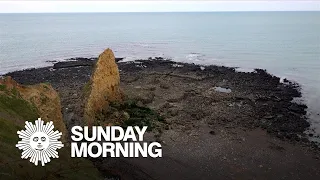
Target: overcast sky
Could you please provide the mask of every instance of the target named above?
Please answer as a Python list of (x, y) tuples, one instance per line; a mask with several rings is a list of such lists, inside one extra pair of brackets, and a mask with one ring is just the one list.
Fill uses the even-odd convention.
[(26, 13), (33, 12), (31, 13), (40, 12), (173, 12), (204, 11), (320, 11), (320, 0), (307, 1), (273, 0), (266, 1), (260, 0), (250, 0), (246, 1), (236, 0), (228, 0), (220, 1), (216, 0), (192, 1), (173, 0), (169, 1), (149, 0), (141, 1), (136, 1), (132, 0), (128, 1), (76, 1), (13, 1), (6, 1), (0, 0), (0, 13)]

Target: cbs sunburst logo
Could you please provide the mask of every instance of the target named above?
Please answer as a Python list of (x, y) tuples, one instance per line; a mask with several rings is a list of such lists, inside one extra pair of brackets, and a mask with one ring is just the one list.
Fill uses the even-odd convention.
[(48, 122), (44, 125), (44, 121), (39, 118), (35, 121), (35, 125), (31, 122), (25, 121), (25, 130), (17, 131), (17, 133), (21, 139), (16, 146), (18, 148), (22, 151), (21, 158), (26, 159), (30, 158), (30, 162), (35, 164), (37, 166), (40, 160), (42, 166), (51, 161), (51, 158), (59, 158), (58, 154), (57, 149), (60, 149), (65, 146), (58, 140), (62, 137), (62, 133), (58, 131), (54, 131), (54, 126), (52, 121)]

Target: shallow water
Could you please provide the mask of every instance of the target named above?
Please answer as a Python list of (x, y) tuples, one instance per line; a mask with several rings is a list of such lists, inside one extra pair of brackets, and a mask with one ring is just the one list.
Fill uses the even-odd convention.
[(214, 87), (214, 90), (218, 92), (227, 93), (231, 93), (232, 92), (231, 89), (227, 88), (219, 87)]
[(320, 12), (222, 12), (218, 13), (110, 13), (68, 14), (0, 14), (0, 74), (25, 68), (44, 66), (48, 65), (47, 60), (60, 60), (73, 57), (91, 57), (96, 56), (108, 47), (113, 49), (117, 57), (124, 57), (128, 60), (153, 56), (160, 56), (172, 58), (177, 61), (190, 62), (201, 64), (214, 64), (240, 67), (239, 70), (249, 71), (256, 67), (266, 69), (272, 74), (295, 81), (301, 84), (304, 102), (308, 105), (309, 116), (315, 130), (320, 134), (320, 75)]

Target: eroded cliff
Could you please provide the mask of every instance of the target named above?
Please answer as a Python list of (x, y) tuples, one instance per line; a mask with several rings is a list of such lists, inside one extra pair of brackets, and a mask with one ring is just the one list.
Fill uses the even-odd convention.
[[(34, 85), (26, 86), (19, 84), (9, 76), (0, 79), (0, 85), (1, 89), (0, 94), (3, 98), (10, 98), (10, 100), (14, 99), (17, 101), (21, 101), (21, 103), (11, 104), (12, 108), (21, 109), (21, 104), (25, 99), (24, 105), (25, 103), (29, 107), (29, 111), (32, 111), (38, 115), (38, 117), (31, 117), (35, 119), (31, 119), (29, 118), (24, 120), (29, 120), (33, 121), (40, 117), (46, 122), (49, 121), (53, 121), (54, 125), (59, 131), (63, 133), (63, 139), (65, 140), (67, 133), (65, 125), (63, 121), (61, 110), (61, 106), (60, 99), (58, 93), (54, 90), (50, 84), (43, 83)], [(29, 112), (29, 114), (34, 114), (31, 112)]]

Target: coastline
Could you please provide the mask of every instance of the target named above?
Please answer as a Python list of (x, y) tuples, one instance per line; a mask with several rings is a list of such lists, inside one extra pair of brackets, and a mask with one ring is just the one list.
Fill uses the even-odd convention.
[[(203, 66), (166, 60), (159, 57), (152, 59), (117, 63), (120, 71), (121, 87), (127, 96), (135, 99), (158, 112), (165, 117), (165, 126), (161, 129), (150, 133), (150, 139), (154, 139), (163, 143), (168, 156), (157, 162), (151, 159), (142, 160), (132, 159), (124, 159), (119, 162), (108, 159), (108, 163), (103, 160), (94, 161), (101, 171), (109, 170), (116, 166), (117, 170), (124, 178), (129, 175), (138, 179), (162, 177), (168, 171), (174, 173), (170, 168), (183, 168), (174, 178), (197, 177), (201, 174), (208, 178), (237, 177), (240, 173), (245, 178), (251, 178), (258, 174), (280, 179), (281, 173), (292, 173), (293, 180), (302, 177), (315, 177), (316, 169), (308, 169), (308, 166), (320, 167), (319, 155), (315, 154), (320, 150), (315, 143), (309, 142), (307, 136), (304, 132), (310, 125), (305, 116), (307, 106), (291, 102), (293, 98), (301, 96), (298, 85), (287, 80), (280, 84), (280, 78), (270, 75), (265, 70), (257, 69), (252, 73), (236, 72), (234, 68), (213, 65), (209, 66)], [(82, 118), (79, 110), (81, 105), (83, 88), (89, 80), (95, 58), (76, 58), (71, 61), (57, 62), (53, 66), (40, 68), (17, 71), (5, 74), (12, 77), (20, 84), (34, 84), (42, 82), (48, 82), (57, 90), (61, 98), (63, 117), (68, 128), (80, 123)], [(206, 171), (206, 167), (217, 167), (217, 162), (221, 164), (222, 173)], [(278, 158), (285, 166), (277, 170)], [(292, 170), (301, 169), (304, 174), (300, 174)], [(245, 155), (258, 153), (256, 156), (249, 157)], [(131, 172), (124, 172), (124, 167), (128, 167), (126, 171), (134, 170)], [(195, 167), (202, 167), (195, 171)], [(156, 163), (151, 166), (152, 162)]]
[[(168, 77), (172, 76), (195, 81), (204, 81), (209, 80), (214, 81), (218, 78), (217, 86), (211, 86), (215, 87), (217, 92), (230, 89), (231, 93), (233, 88), (229, 86), (234, 86), (241, 91), (247, 91), (240, 86), (250, 86), (250, 91), (258, 90), (275, 91), (273, 92), (280, 91), (279, 95), (283, 97), (276, 96), (275, 93), (269, 95), (257, 94), (257, 96), (263, 96), (261, 97), (251, 97), (247, 99), (247, 101), (258, 102), (265, 102), (269, 100), (276, 102), (285, 101), (292, 101), (294, 98), (301, 97), (301, 93), (298, 84), (285, 79), (280, 84), (280, 78), (272, 75), (261, 69), (257, 69), (253, 72), (237, 72), (234, 67), (229, 67), (212, 65), (208, 66), (177, 62), (165, 59), (161, 57), (157, 57), (144, 60), (121, 62), (122, 58), (115, 58), (122, 76), (121, 81), (130, 82), (126, 74), (137, 76), (137, 73), (147, 71), (147, 75), (156, 75)], [(11, 76), (18, 82), (22, 84), (29, 85), (44, 82), (50, 83), (59, 90), (63, 88), (60, 83), (63, 79), (59, 78), (62, 76), (71, 78), (76, 81), (68, 83), (74, 83), (79, 82), (83, 85), (91, 74), (90, 70), (93, 66), (97, 58), (84, 58), (78, 57), (59, 62), (53, 62), (52, 66), (37, 68), (26, 69), (7, 73), (2, 76)], [(305, 118), (307, 106), (303, 104), (299, 104), (286, 102), (288, 106), (286, 107), (293, 112), (300, 120), (305, 121)], [(309, 125), (301, 122), (302, 127), (297, 131), (300, 135)], [(232, 97), (235, 101), (246, 100), (240, 97)], [(227, 83), (219, 82), (219, 80), (226, 81), (234, 81), (236, 82)], [(264, 117), (267, 119), (273, 119), (273, 117)], [(214, 77), (218, 74), (223, 77)], [(64, 80), (67, 82), (70, 80), (66, 79)], [(251, 92), (243, 92), (247, 94)]]

